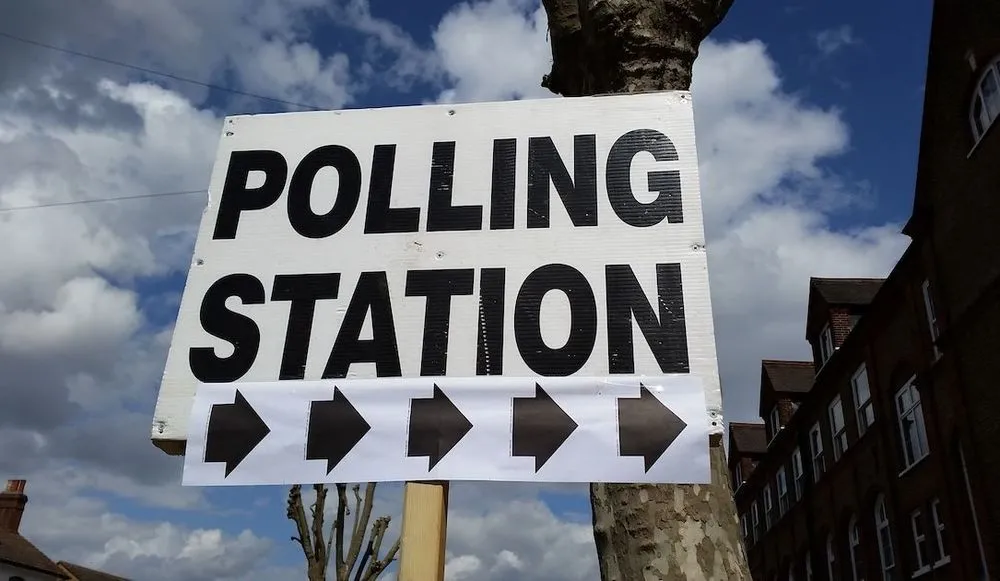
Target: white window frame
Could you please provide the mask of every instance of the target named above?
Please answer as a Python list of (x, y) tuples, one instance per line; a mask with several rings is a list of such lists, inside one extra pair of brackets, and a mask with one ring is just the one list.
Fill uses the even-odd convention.
[[(976, 146), (998, 119), (1000, 115), (1000, 58), (996, 58), (988, 65), (977, 80), (969, 108), (969, 122)], [(997, 91), (994, 102), (988, 102), (983, 93), (983, 87), (987, 78), (991, 75), (996, 82)], [(976, 118), (975, 107), (977, 100), (981, 102), (983, 109), (990, 118), (985, 120)], [(979, 127), (977, 121), (984, 122), (983, 126)]]
[(856, 516), (852, 516), (848, 526), (849, 554), (853, 581), (864, 581), (863, 571), (859, 577), (859, 566), (864, 564), (858, 560), (858, 553), (861, 544), (860, 535), (860, 528)]
[(734, 477), (734, 491), (739, 489), (742, 485), (744, 481), (742, 474), (742, 459), (736, 461), (733, 477)]
[(752, 531), (752, 536), (754, 544), (758, 541), (760, 532), (760, 526), (759, 507), (757, 501), (753, 500), (751, 507)]
[(813, 581), (814, 577), (811, 558), (810, 553), (807, 551), (804, 558), (805, 581)]
[(741, 531), (744, 542), (748, 544), (750, 537), (750, 521), (746, 513), (740, 516), (741, 527)]
[[(830, 424), (831, 439), (833, 443), (834, 461), (837, 462), (849, 448), (849, 444), (846, 427), (846, 418), (844, 414), (842, 399), (838, 393), (831, 402), (828, 407), (828, 417)], [(837, 417), (835, 410), (839, 411), (840, 426), (837, 425)]]
[(926, 318), (931, 339), (935, 361), (940, 358), (941, 354), (937, 341), (938, 341), (940, 334), (939, 324), (933, 299), (931, 295), (929, 280), (925, 279), (921, 285), (921, 289), (924, 305)]
[(938, 552), (939, 556), (938, 560), (934, 562), (933, 566), (937, 567), (950, 562), (950, 557), (944, 544), (944, 537), (945, 525), (940, 514), (940, 500), (936, 498), (931, 501), (931, 513), (932, 525), (935, 531)]
[(930, 557), (929, 548), (926, 536), (926, 530), (922, 530), (918, 523), (920, 523), (925, 527), (927, 522), (922, 519), (923, 514), (920, 508), (912, 512), (910, 516), (917, 567), (913, 574), (914, 577), (927, 571), (930, 569)]
[(869, 427), (873, 425), (875, 421), (875, 414), (874, 403), (872, 399), (868, 372), (865, 364), (862, 364), (851, 377), (852, 392), (858, 426), (859, 436), (865, 435)]
[(895, 566), (895, 558), (893, 547), (892, 534), (888, 519), (888, 515), (884, 496), (880, 495), (876, 501), (874, 518), (876, 526), (876, 536), (878, 544), (880, 563), (882, 569), (884, 581), (889, 581), (893, 578), (892, 574)]
[(826, 323), (820, 332), (819, 337), (819, 347), (821, 368), (829, 360), (836, 349), (834, 343), (833, 338), (832, 329), (829, 323)]
[(776, 476), (776, 487), (779, 507), (778, 518), (779, 518), (786, 514), (790, 507), (788, 492), (786, 468), (783, 466), (778, 469)]
[[(904, 472), (924, 459), (929, 453), (929, 447), (919, 391), (914, 382), (915, 377), (911, 377), (896, 393), (894, 398), (897, 416), (897, 422), (901, 439), (901, 447), (903, 455)], [(904, 421), (910, 421), (915, 428), (915, 439), (910, 438)], [(908, 402), (904, 402), (904, 396), (908, 396)]]
[(794, 494), (793, 501), (796, 502), (803, 498), (804, 490), (804, 475), (801, 452), (799, 447), (796, 447), (793, 452), (792, 457), (792, 464), (793, 486)]
[(773, 499), (771, 493), (771, 487), (769, 483), (765, 485), (763, 493), (764, 495), (764, 508), (765, 530), (770, 530), (775, 521), (773, 517)]
[(817, 421), (810, 430), (810, 448), (814, 482), (818, 482), (826, 470), (821, 423)]
[(834, 572), (835, 574), (836, 554), (833, 534), (832, 532), (827, 536), (826, 547), (826, 555), (828, 574), (828, 579), (831, 580), (835, 579)]
[(769, 427), (771, 432), (769, 440), (769, 445), (774, 439), (782, 428), (780, 421), (780, 417), (778, 405), (773, 406), (769, 415)]

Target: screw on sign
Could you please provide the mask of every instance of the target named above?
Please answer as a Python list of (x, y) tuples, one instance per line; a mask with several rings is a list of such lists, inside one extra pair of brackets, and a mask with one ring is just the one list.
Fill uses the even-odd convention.
[[(709, 479), (708, 435), (718, 431), (721, 412), (691, 104), (686, 93), (671, 92), (608, 97), (231, 117), (223, 134), (154, 416), (153, 439), (166, 450), (186, 449), (183, 482), (189, 486), (403, 481), (644, 482), (706, 483)], [(413, 512), (404, 508), (404, 556), (408, 530), (416, 536)]]

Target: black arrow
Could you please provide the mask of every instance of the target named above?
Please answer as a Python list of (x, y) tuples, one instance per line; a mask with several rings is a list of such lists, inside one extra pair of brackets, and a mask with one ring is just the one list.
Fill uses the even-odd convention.
[(618, 398), (619, 446), (621, 456), (643, 456), (645, 463), (645, 472), (649, 470), (688, 425), (664, 405), (644, 385), (640, 384), (640, 398)]
[(211, 407), (205, 449), (205, 462), (224, 462), (226, 478), (270, 432), (269, 428), (239, 391), (236, 390), (234, 404), (215, 404)]
[(413, 398), (411, 402), (407, 457), (429, 457), (429, 470), (433, 469), (438, 462), (474, 427), (469, 420), (451, 401), (435, 383), (432, 398)]
[(333, 400), (315, 401), (311, 402), (306, 448), (306, 460), (326, 459), (328, 475), (363, 438), (371, 428), (368, 423), (339, 389), (335, 387)]
[(536, 473), (568, 438), (574, 432), (578, 425), (551, 397), (541, 386), (536, 383), (535, 397), (513, 398), (512, 439), (512, 457), (524, 456), (535, 457)]

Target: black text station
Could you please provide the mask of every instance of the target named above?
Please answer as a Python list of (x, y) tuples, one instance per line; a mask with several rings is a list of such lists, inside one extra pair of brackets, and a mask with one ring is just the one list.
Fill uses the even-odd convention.
[[(610, 374), (635, 373), (633, 323), (638, 327), (662, 373), (688, 373), (689, 365), (680, 262), (644, 264), (638, 274), (630, 264), (607, 264), (599, 280), (590, 279), (570, 264), (539, 264), (520, 280), (510, 280), (507, 269), (489, 265), (479, 268), (407, 270), (402, 288), (390, 288), (386, 271), (376, 264), (369, 271), (351, 273), (352, 289), (341, 283), (345, 272), (279, 274), (264, 280), (248, 272), (236, 272), (219, 277), (201, 297), (200, 322), (205, 332), (234, 345), (231, 353), (221, 357), (213, 347), (193, 346), (189, 351), (190, 372), (201, 382), (230, 382), (240, 379), (256, 363), (262, 333), (281, 333), (285, 338), (277, 380), (304, 379), (307, 358), (326, 358), (321, 378), (344, 378), (354, 363), (374, 363), (378, 377), (409, 375), (441, 376), (447, 373), (447, 345), (453, 301), (477, 301), (477, 375), (503, 375), (505, 327), (512, 326), (517, 352), (529, 369), (540, 376), (567, 376), (578, 372), (592, 356), (600, 327), (605, 330)], [(451, 204), (456, 142), (433, 143), (426, 215), (422, 221), (421, 208), (391, 206), (396, 145), (375, 145), (366, 206), (359, 212), (363, 173), (354, 151), (339, 145), (327, 145), (312, 150), (292, 169), (280, 152), (267, 150), (236, 151), (231, 154), (210, 245), (238, 238), (240, 215), (269, 209), (284, 196), (288, 223), (301, 236), (315, 239), (334, 236), (362, 211), (365, 234), (417, 233), (422, 222), (426, 232), (514, 229), (516, 139), (494, 140), (492, 179), (486, 186), (490, 195), (488, 207)], [(527, 138), (527, 228), (548, 228), (553, 186), (574, 227), (598, 227), (596, 136), (575, 135), (572, 174), (549, 137)], [(635, 229), (683, 222), (679, 169), (649, 171), (647, 179), (653, 201), (641, 203), (634, 194), (629, 175), (634, 157), (643, 152), (659, 161), (678, 161), (677, 152), (669, 137), (649, 128), (625, 132), (611, 145), (604, 166), (607, 197), (618, 219)], [(424, 308), (420, 369), (401, 370), (394, 310)], [(564, 293), (570, 304), (569, 338), (563, 346), (549, 347), (542, 338), (543, 296), (552, 291)], [(317, 301), (340, 301), (345, 307), (335, 341), (327, 353), (315, 353), (309, 345)], [(314, 177), (321, 168), (334, 168), (339, 174), (337, 198), (329, 212), (316, 215), (310, 205)], [(260, 328), (252, 309), (269, 301), (289, 304), (285, 328)], [(655, 276), (656, 296), (646, 296), (637, 277)], [(255, 188), (246, 187), (249, 173), (264, 173), (263, 183)], [(509, 285), (518, 285), (514, 305), (504, 299)], [(370, 316), (373, 337), (362, 340), (362, 327)], [(244, 305), (242, 314), (227, 308), (227, 302), (235, 298)]]

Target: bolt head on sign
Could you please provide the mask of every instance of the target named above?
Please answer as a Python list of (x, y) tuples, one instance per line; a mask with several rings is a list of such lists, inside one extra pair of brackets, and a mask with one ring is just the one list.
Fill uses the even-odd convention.
[(464, 480), (708, 483), (708, 436), (723, 429), (691, 98), (685, 91), (655, 93), (506, 102), (239, 116), (226, 119), (153, 419), (152, 439), (166, 452), (185, 454), (184, 483), (193, 485), (282, 484), (301, 482)]

